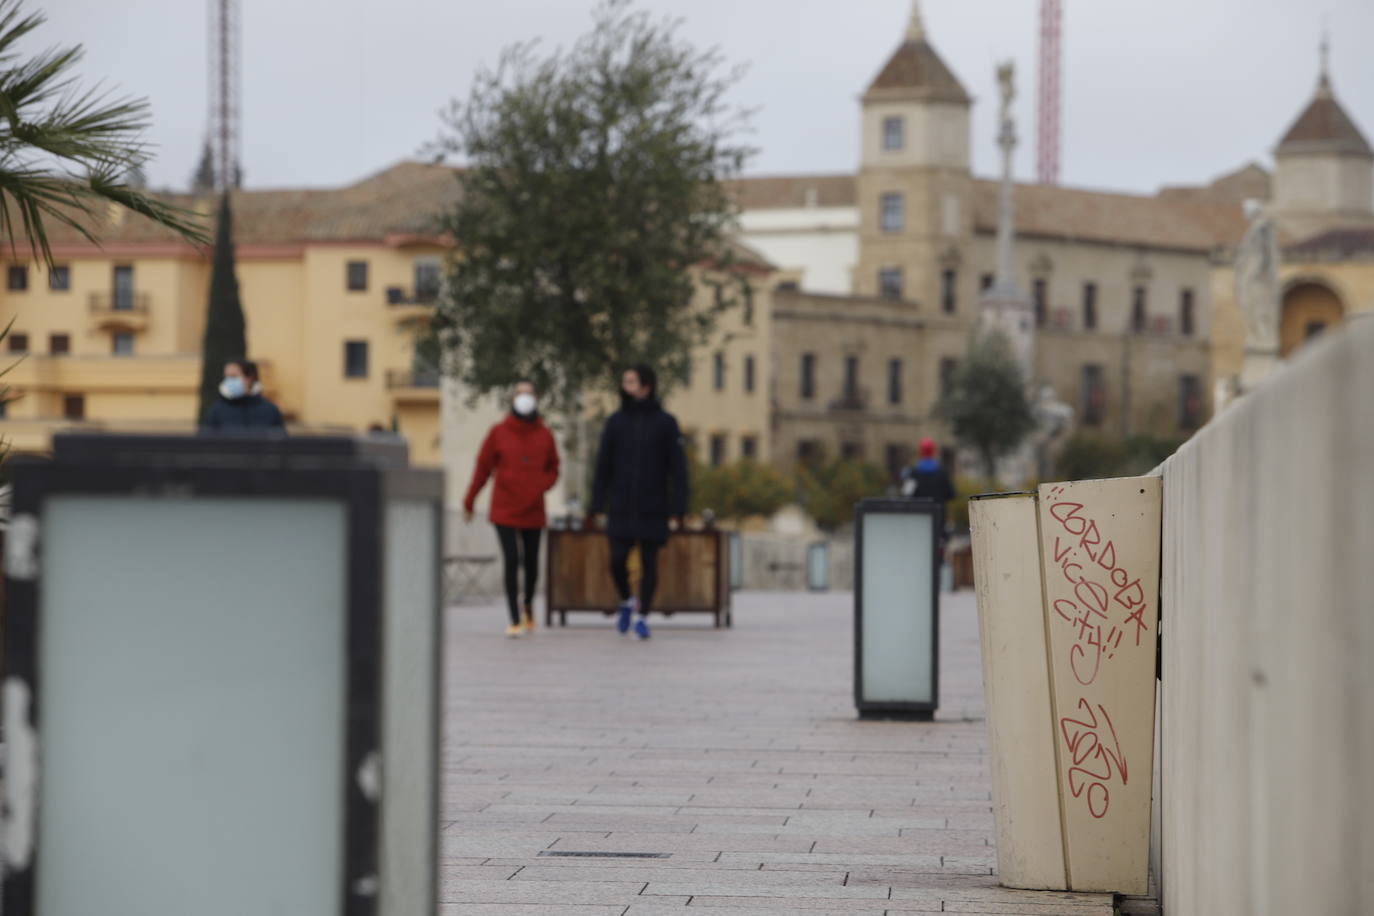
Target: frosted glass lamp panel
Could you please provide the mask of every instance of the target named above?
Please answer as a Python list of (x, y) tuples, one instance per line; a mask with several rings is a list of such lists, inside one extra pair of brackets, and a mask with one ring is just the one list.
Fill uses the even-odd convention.
[(346, 511), (343, 502), (323, 500), (54, 496), (44, 509), (38, 698), (42, 708), (37, 898), (42, 916), (182, 914), (240, 916), (247, 913), (334, 914), (341, 911), (346, 610)]
[(871, 512), (862, 515), (862, 685), (863, 699), (868, 702), (934, 702), (933, 591), (933, 524), (928, 514)]

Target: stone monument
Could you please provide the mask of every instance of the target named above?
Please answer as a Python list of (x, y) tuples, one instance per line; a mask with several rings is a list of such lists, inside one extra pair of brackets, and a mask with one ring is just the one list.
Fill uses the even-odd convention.
[(1250, 207), (1250, 225), (1237, 251), (1235, 259), (1236, 300), (1244, 319), (1245, 329), (1245, 355), (1239, 384), (1241, 392), (1253, 389), (1279, 364), (1280, 287), (1278, 277), (1280, 258), (1276, 225), (1268, 209), (1260, 205)]
[(1028, 381), (1032, 378), (1034, 370), (1034, 316), (1030, 301), (1017, 282), (1014, 263), (1015, 207), (1013, 168), (1013, 155), (1018, 142), (1012, 108), (1015, 97), (1014, 63), (1008, 61), (997, 66), (997, 77), (1000, 89), (1000, 106), (998, 142), (1002, 156), (1002, 175), (999, 196), (999, 215), (997, 239), (997, 268), (994, 284), (980, 297), (980, 313), (984, 327), (999, 327), (1007, 336)]

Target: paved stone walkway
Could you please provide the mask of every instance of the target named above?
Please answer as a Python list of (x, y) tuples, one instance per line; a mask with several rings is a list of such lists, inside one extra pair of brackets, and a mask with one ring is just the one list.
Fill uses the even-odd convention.
[(848, 594), (738, 594), (734, 630), (711, 630), (703, 618), (659, 619), (648, 643), (620, 637), (601, 615), (572, 615), (569, 626), (513, 641), (503, 637), (504, 613), (496, 608), (454, 608), (449, 615), (441, 883), (441, 914), (578, 914), (656, 916), (709, 907), (708, 916), (764, 913), (849, 914), (956, 913), (1109, 916), (1110, 896), (1012, 891), (997, 887), (974, 600), (967, 592), (943, 597), (941, 712), (934, 723), (858, 722), (852, 703), (852, 600)]

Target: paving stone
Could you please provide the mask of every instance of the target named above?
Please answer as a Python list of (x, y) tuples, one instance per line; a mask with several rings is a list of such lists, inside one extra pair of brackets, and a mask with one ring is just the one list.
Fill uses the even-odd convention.
[[(663, 860), (644, 860), (644, 866), (629, 866), (608, 862), (602, 864), (594, 876), (596, 881), (650, 881), (650, 893), (657, 883), (709, 886), (741, 887), (822, 887), (839, 888), (844, 886), (847, 873), (841, 870), (807, 873), (713, 868), (705, 867), (711, 863), (699, 863), (693, 867), (666, 868), (655, 864)], [(514, 880), (543, 880), (547, 881), (588, 880), (584, 869), (545, 865), (531, 865), (520, 869)]]
[(505, 880), (501, 881), (479, 880), (448, 880), (441, 875), (440, 886), (440, 903), (591, 904), (619, 904), (624, 907), (646, 887), (644, 882), (560, 881), (552, 882)]
[(692, 899), (685, 909), (680, 905), (651, 902), (632, 904), (625, 912), (625, 916), (687, 916), (692, 913), (700, 913), (704, 910), (712, 916), (777, 916), (782, 913), (792, 912), (796, 909), (804, 909), (809, 916), (847, 916), (854, 913), (881, 914), (884, 910), (876, 907), (825, 909), (791, 906), (791, 901), (780, 901), (774, 906), (771, 901), (750, 901), (751, 905), (740, 906), (718, 903), (726, 898), (703, 897)]
[[(796, 913), (964, 912), (1093, 915), (1110, 914), (1110, 898), (1012, 891), (996, 886), (990, 778), (972, 595), (944, 596), (941, 635), (941, 709), (933, 723), (859, 722), (852, 707), (852, 604), (845, 594), (736, 595), (736, 627), (727, 631), (675, 619), (645, 644), (623, 640), (605, 620), (589, 617), (569, 628), (542, 629), (531, 639), (505, 640), (498, 607), (449, 611), (441, 805), (441, 915), (559, 913), (638, 916), (705, 911), (718, 916)], [(664, 853), (668, 858), (626, 858), (616, 853)], [(590, 857), (546, 856), (540, 852), (592, 852)]]
[(446, 904), (439, 906), (439, 916), (556, 916), (561, 913), (570, 916), (621, 916), (625, 911), (625, 906), (620, 904), (610, 905), (572, 905), (555, 903), (542, 905), (534, 904)]
[(890, 902), (882, 899), (824, 898), (797, 897), (793, 896), (768, 898), (725, 896), (697, 896), (690, 898), (688, 910), (717, 916), (725, 908), (724, 912), (738, 911), (773, 914), (803, 912), (809, 915), (817, 913), (866, 914), (884, 914)]

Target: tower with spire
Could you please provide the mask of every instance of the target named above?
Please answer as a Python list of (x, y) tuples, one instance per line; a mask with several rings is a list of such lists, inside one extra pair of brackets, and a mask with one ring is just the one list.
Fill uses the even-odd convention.
[(1312, 99), (1282, 138), (1275, 151), (1274, 214), (1285, 234), (1300, 238), (1329, 229), (1357, 226), (1374, 226), (1374, 149), (1337, 99), (1329, 70), (1329, 38), (1322, 38), (1318, 82)]
[(914, 1), (901, 41), (862, 96), (861, 165), (856, 184), (860, 223), (859, 254), (852, 286), (857, 294), (917, 302), (941, 315), (971, 319), (975, 312), (972, 249), (970, 125), (971, 97), (933, 47), (918, 2)]

